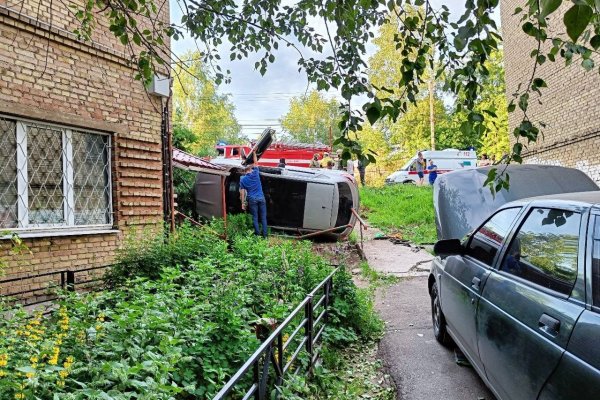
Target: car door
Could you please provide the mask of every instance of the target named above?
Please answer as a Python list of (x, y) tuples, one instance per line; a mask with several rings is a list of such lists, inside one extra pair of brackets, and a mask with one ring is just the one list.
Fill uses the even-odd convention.
[(333, 184), (312, 183), (308, 183), (306, 193), (306, 199), (305, 203), (303, 227), (307, 229), (315, 229), (322, 230), (331, 228), (332, 213), (335, 188)]
[(580, 251), (583, 247), (585, 227), (581, 224), (582, 213), (572, 209), (533, 207), (528, 212), (503, 255), (499, 268), (490, 274), (482, 293), (477, 316), (478, 342), (479, 352), (488, 380), (502, 400), (529, 400), (537, 398), (544, 384), (558, 364), (577, 320), (583, 309), (582, 303), (569, 299), (577, 278), (581, 260)]
[(477, 365), (479, 359), (477, 347), (476, 328), (476, 311), (478, 304), (480, 292), (484, 285), (492, 265), (504, 239), (507, 235), (521, 208), (507, 208), (497, 212), (472, 234), (466, 246), (465, 254), (461, 256), (450, 256), (445, 260), (443, 272), (441, 277), (440, 294), (442, 310), (444, 314), (449, 332), (470, 360)]
[(593, 215), (590, 220), (587, 236), (586, 266), (585, 270), (587, 307), (578, 320), (571, 336), (566, 350), (553, 374), (544, 386), (539, 398), (541, 400), (568, 399), (593, 399), (599, 397), (600, 387), (600, 346), (597, 345), (597, 341), (600, 336), (600, 215)]

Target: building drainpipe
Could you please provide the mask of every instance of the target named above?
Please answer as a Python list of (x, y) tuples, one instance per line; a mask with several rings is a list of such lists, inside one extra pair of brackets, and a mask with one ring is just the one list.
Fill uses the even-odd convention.
[(173, 154), (172, 136), (169, 127), (169, 117), (168, 100), (163, 107), (161, 130), (163, 153), (163, 201), (164, 223), (169, 226), (170, 232), (174, 232), (175, 228), (174, 192), (173, 181), (173, 164), (172, 160)]
[(225, 176), (221, 176), (222, 196), (222, 207), (223, 211), (224, 229), (225, 241), (227, 238), (227, 214), (226, 203), (225, 180)]

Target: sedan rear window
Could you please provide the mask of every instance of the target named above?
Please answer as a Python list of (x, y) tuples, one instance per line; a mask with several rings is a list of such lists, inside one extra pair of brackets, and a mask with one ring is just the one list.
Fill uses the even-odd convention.
[(502, 270), (546, 288), (566, 295), (570, 294), (577, 276), (579, 237), (581, 215), (575, 212), (557, 209), (543, 208), (534, 208), (530, 212), (514, 238), (508, 250), (502, 265)]

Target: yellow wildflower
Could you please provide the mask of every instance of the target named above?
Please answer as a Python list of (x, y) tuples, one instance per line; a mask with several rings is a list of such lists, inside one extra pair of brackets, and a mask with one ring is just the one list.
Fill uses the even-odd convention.
[(72, 365), (74, 361), (73, 357), (69, 355), (63, 364), (64, 368), (69, 369)]
[(6, 376), (6, 372), (2, 370), (0, 370), (0, 378)]
[(4, 367), (7, 366), (8, 358), (8, 354), (0, 354), (0, 367)]
[(63, 370), (59, 371), (59, 374), (60, 378), (64, 380), (69, 374), (70, 373), (66, 370)]
[(33, 356), (31, 357), (30, 358), (30, 362), (33, 363), (38, 363), (39, 360), (37, 356)]
[(28, 372), (27, 374), (26, 372), (26, 376), (28, 379), (32, 379), (35, 375), (35, 372)]
[(54, 347), (53, 350), (52, 354), (48, 362), (49, 365), (57, 365), (58, 361), (58, 358), (60, 351), (58, 347)]
[(101, 331), (103, 328), (103, 326), (99, 324), (95, 326), (96, 331)]
[(65, 385), (65, 381), (63, 380), (58, 380), (57, 382), (57, 386), (63, 388)]
[(16, 393), (15, 395), (15, 399), (20, 400), (20, 399), (24, 399), (25, 397), (24, 393)]

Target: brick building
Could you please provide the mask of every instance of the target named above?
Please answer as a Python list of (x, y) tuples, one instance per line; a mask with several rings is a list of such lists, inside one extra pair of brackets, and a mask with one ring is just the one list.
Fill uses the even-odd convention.
[[(79, 24), (65, 2), (46, 2), (38, 0), (0, 0), (0, 233), (0, 258), (5, 264), (4, 278), (22, 278), (0, 288), (4, 294), (47, 286), (47, 281), (60, 279), (52, 275), (31, 279), (37, 275), (62, 270), (75, 270), (112, 264), (116, 250), (131, 229), (163, 229), (163, 158), (162, 111), (169, 101), (165, 98), (149, 95), (140, 82), (133, 79), (136, 72), (124, 47), (108, 30), (106, 21), (100, 20), (91, 41), (81, 42), (72, 32)], [(14, 255), (9, 237), (14, 232), (19, 234), (29, 250)], [(167, 23), (169, 18), (167, 6), (162, 8), (158, 17)]]
[[(575, 58), (572, 66), (565, 66), (562, 58), (558, 56), (555, 63), (548, 61), (539, 67), (536, 75), (547, 82), (548, 88), (542, 89), (541, 106), (534, 94), (530, 97), (528, 114), (533, 121), (541, 121), (547, 125), (537, 143), (529, 145), (524, 153), (524, 163), (530, 163), (558, 165), (577, 168), (585, 172), (598, 183), (600, 183), (600, 78), (597, 67), (588, 73), (580, 65), (581, 61)], [(513, 15), (515, 8), (525, 6), (522, 0), (502, 0), (501, 5), (501, 12), (504, 46), (507, 96), (512, 100), (512, 94), (518, 90), (519, 84), (526, 85), (532, 75), (533, 61), (529, 55), (536, 45), (535, 40), (524, 33), (522, 29), (519, 15)], [(552, 15), (548, 32), (550, 37), (555, 37), (565, 30), (562, 21), (565, 12), (572, 3), (569, 2)], [(509, 115), (509, 133), (521, 122), (522, 114), (518, 110)]]

